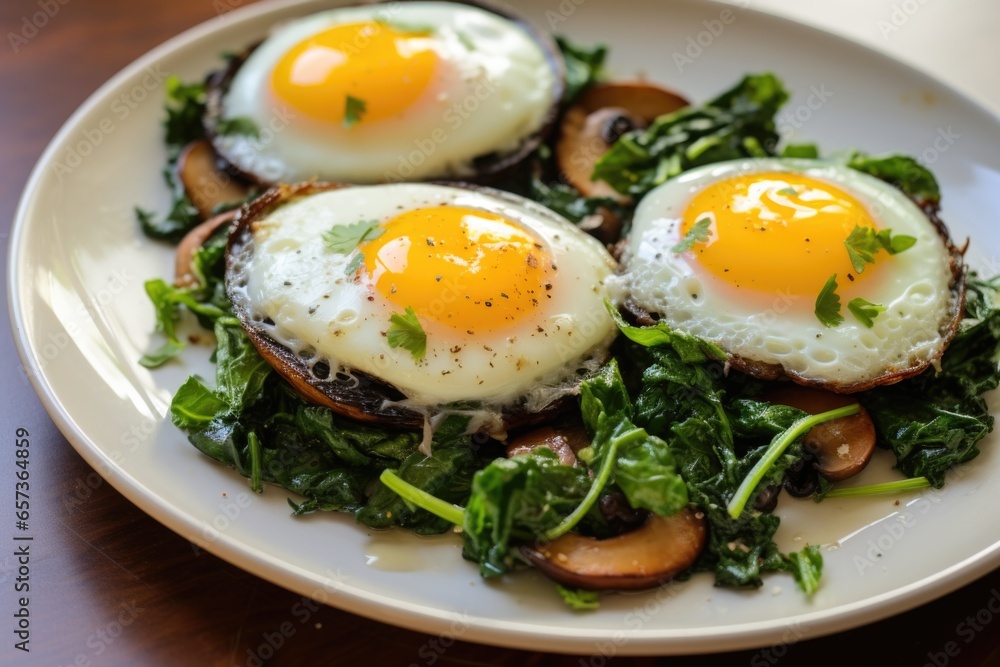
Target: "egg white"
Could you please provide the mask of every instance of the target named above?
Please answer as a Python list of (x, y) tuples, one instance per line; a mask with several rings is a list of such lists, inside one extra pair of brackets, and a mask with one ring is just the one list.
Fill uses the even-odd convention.
[[(615, 271), (615, 262), (600, 243), (551, 211), (527, 201), (519, 203), (484, 192), (431, 184), (395, 184), (351, 187), (302, 196), (276, 208), (255, 224), (252, 255), (239, 259), (240, 300), (245, 302), (253, 319), (265, 327), (271, 337), (300, 356), (308, 366), (321, 361), (343, 374), (361, 371), (395, 386), (407, 396), (407, 407), (438, 406), (463, 400), (494, 406), (517, 404), (541, 409), (553, 396), (550, 389), (569, 382), (575, 386), (578, 371), (601, 363), (617, 330), (605, 307), (605, 282)], [(402, 310), (368, 285), (345, 274), (353, 255), (328, 251), (322, 237), (331, 227), (373, 219), (384, 221), (411, 209), (450, 204), (500, 213), (537, 237), (539, 243), (550, 252), (558, 269), (551, 279), (552, 289), (533, 314), (500, 331), (478, 330), (471, 336), (428, 318), (421, 321), (427, 335), (426, 357), (419, 362), (404, 347), (390, 348), (385, 337), (391, 315)], [(439, 306), (443, 310), (463, 296), (459, 288), (443, 284)]]
[[(711, 341), (739, 359), (777, 365), (795, 379), (844, 390), (902, 370), (923, 366), (939, 358), (947, 341), (945, 333), (956, 309), (950, 251), (936, 227), (918, 207), (899, 190), (877, 179), (837, 163), (805, 160), (762, 159), (725, 162), (693, 169), (651, 191), (638, 206), (622, 262), (625, 271), (611, 282), (622, 300), (629, 297), (648, 311), (658, 313), (666, 324)], [(670, 250), (681, 238), (681, 215), (695, 194), (712, 183), (740, 175), (764, 172), (801, 173), (839, 186), (861, 202), (881, 228), (918, 239), (907, 251), (878, 260), (892, 265), (880, 270), (877, 281), (870, 280), (855, 288), (841, 275), (839, 292), (845, 321), (834, 327), (824, 326), (815, 315), (815, 297), (737, 289), (698, 265), (694, 253), (676, 254)], [(847, 312), (846, 303), (856, 295), (886, 307), (869, 329)]]
[[(222, 118), (249, 118), (262, 130), (259, 138), (235, 134), (216, 137), (216, 147), (239, 169), (269, 183), (299, 181), (315, 177), (338, 182), (369, 183), (473, 176), (473, 159), (491, 153), (508, 154), (516, 149), (546, 123), (558, 81), (545, 52), (522, 26), (478, 7), (444, 2), (408, 2), (338, 8), (302, 18), (280, 26), (250, 54), (235, 75), (223, 100)], [(338, 25), (375, 20), (436, 27), (431, 37), (442, 64), (423, 97), (397, 117), (375, 122), (362, 121), (351, 127), (317, 122), (286, 105), (272, 103), (270, 88), (271, 71), (287, 51), (311, 35)]]

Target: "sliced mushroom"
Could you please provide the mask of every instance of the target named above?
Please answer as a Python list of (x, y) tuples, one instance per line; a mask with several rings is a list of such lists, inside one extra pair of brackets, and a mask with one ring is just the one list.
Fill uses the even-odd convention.
[(177, 165), (178, 175), (187, 196), (198, 210), (203, 220), (210, 218), (215, 208), (221, 204), (243, 202), (251, 192), (248, 186), (218, 167), (216, 153), (208, 140), (198, 140), (187, 145), (180, 154)]
[(632, 82), (613, 82), (598, 84), (591, 87), (581, 95), (577, 104), (593, 110), (608, 107), (622, 107), (648, 124), (661, 115), (667, 114), (689, 105), (689, 101), (673, 91), (645, 81), (636, 81)]
[[(875, 431), (873, 423), (866, 410), (862, 406), (860, 412), (854, 415), (829, 421), (814, 427), (805, 436), (803, 440), (806, 450), (815, 460), (813, 466), (820, 475), (830, 481), (841, 481), (859, 473), (868, 464), (875, 447)], [(854, 398), (821, 390), (797, 386), (789, 386), (770, 390), (763, 397), (770, 402), (794, 407), (811, 414), (816, 414), (856, 403)]]
[(536, 546), (520, 546), (521, 555), (549, 577), (567, 586), (595, 590), (633, 590), (651, 587), (669, 579), (692, 565), (706, 542), (706, 524), (703, 513), (686, 508), (668, 518), (651, 514), (641, 528), (604, 540), (569, 533), (551, 542)]
[(575, 452), (591, 444), (582, 426), (577, 425), (561, 428), (557, 430), (550, 426), (546, 426), (534, 429), (509, 440), (506, 447), (506, 454), (508, 458), (528, 453), (540, 447), (547, 447), (558, 456), (561, 463), (565, 465), (575, 465), (577, 461)]
[(625, 202), (626, 198), (602, 181), (593, 181), (591, 176), (597, 162), (623, 134), (633, 129), (644, 128), (657, 117), (688, 105), (687, 100), (666, 89), (645, 82), (599, 84), (588, 89), (573, 106), (565, 112), (560, 129), (560, 136), (555, 147), (555, 154), (563, 178), (587, 196), (610, 197)]
[(198, 282), (192, 271), (192, 262), (194, 255), (204, 244), (221, 226), (229, 224), (234, 220), (238, 209), (234, 209), (213, 217), (189, 231), (177, 246), (175, 257), (175, 286), (181, 288), (189, 288), (197, 286)]

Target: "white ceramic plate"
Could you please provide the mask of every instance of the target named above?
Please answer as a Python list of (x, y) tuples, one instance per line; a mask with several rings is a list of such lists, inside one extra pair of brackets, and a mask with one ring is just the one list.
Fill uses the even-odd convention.
[[(11, 243), (10, 304), (20, 352), (34, 386), (61, 430), (89, 463), (138, 506), (181, 535), (250, 572), (308, 596), (382, 621), (469, 640), (535, 649), (604, 655), (709, 652), (798, 640), (870, 622), (924, 602), (963, 585), (1000, 564), (1000, 513), (983, 510), (1000, 504), (1000, 478), (995, 443), (984, 442), (984, 454), (954, 477), (944, 490), (902, 498), (808, 502), (782, 500), (780, 542), (791, 551), (808, 542), (824, 544), (825, 584), (809, 602), (786, 576), (769, 576), (763, 589), (751, 592), (715, 589), (708, 575), (646, 593), (608, 596), (597, 613), (571, 614), (550, 585), (532, 572), (487, 585), (461, 556), (458, 538), (421, 539), (397, 532), (376, 535), (338, 514), (291, 520), (284, 490), (273, 487), (256, 497), (236, 474), (200, 455), (164, 417), (173, 391), (190, 372), (212, 375), (205, 348), (193, 347), (180, 362), (150, 373), (135, 362), (152, 344), (153, 314), (143, 292), (143, 281), (172, 272), (171, 250), (141, 237), (132, 215), (133, 205), (167, 207), (168, 198), (159, 175), (166, 156), (161, 142), (162, 78), (169, 73), (196, 80), (217, 63), (220, 51), (238, 48), (261, 36), (272, 23), (331, 3), (306, 1), (261, 4), (231, 13), (182, 34), (131, 65), (96, 92), (65, 125), (41, 159), (25, 192)], [(826, 150), (861, 147), (871, 152), (898, 151), (923, 157), (941, 179), (945, 215), (958, 239), (973, 238), (970, 259), (995, 274), (1000, 237), (993, 224), (1000, 207), (1000, 127), (996, 119), (942, 84), (862, 47), (778, 18), (706, 2), (646, 0), (567, 0), (539, 5), (523, 0), (514, 4), (539, 23), (587, 42), (605, 41), (612, 46), (612, 71), (622, 76), (644, 73), (701, 100), (731, 86), (748, 70), (777, 72), (794, 94), (779, 120), (794, 140), (818, 140)]]

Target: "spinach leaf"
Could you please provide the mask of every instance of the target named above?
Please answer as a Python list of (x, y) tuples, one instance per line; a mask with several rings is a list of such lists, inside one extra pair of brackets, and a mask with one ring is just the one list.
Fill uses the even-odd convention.
[(937, 181), (933, 174), (913, 157), (898, 155), (889, 155), (873, 157), (861, 152), (854, 152), (846, 164), (851, 168), (869, 174), (889, 183), (920, 203), (937, 203), (940, 199), (940, 193)]
[(587, 48), (572, 44), (564, 37), (556, 35), (556, 41), (562, 53), (566, 68), (566, 88), (564, 92), (562, 101), (564, 105), (571, 103), (586, 89), (599, 80), (607, 53), (606, 45), (600, 44)]
[(337, 509), (355, 512), (357, 521), (376, 528), (400, 525), (420, 533), (442, 532), (449, 526), (432, 515), (411, 507), (378, 483), (369, 497), (366, 492), (384, 468), (400, 468), (400, 475), (413, 484), (453, 502), (464, 501), (468, 496), (472, 473), (483, 464), (466, 430), (468, 417), (448, 419), (435, 433), (433, 458), (416, 451), (422, 436), (413, 432), (401, 432), (344, 421), (325, 408), (307, 405), (257, 352), (236, 320), (225, 318), (216, 322), (217, 352), (216, 388), (212, 389), (196, 377), (189, 378), (176, 393), (171, 405), (172, 422), (189, 433), (189, 439), (199, 450), (254, 480), (271, 482), (304, 496), (306, 501), (294, 505), (295, 513)]
[[(741, 483), (766, 452), (769, 439), (788, 428), (802, 413), (798, 410), (774, 406), (746, 399), (727, 401), (728, 391), (741, 392), (742, 386), (732, 386), (712, 348), (660, 324), (655, 327), (623, 328), (628, 338), (641, 342), (626, 351), (644, 369), (636, 402), (636, 423), (666, 441), (687, 485), (690, 500), (705, 513), (709, 527), (707, 544), (693, 569), (714, 571), (717, 585), (736, 586), (761, 586), (763, 573), (787, 570), (786, 560), (772, 540), (780, 519), (772, 514), (748, 511), (733, 519), (725, 509)], [(751, 499), (782, 478), (784, 471), (801, 453), (801, 445), (797, 443), (788, 448), (763, 477)]]
[(204, 137), (204, 130), (202, 120), (206, 107), (206, 86), (202, 83), (183, 83), (177, 76), (169, 76), (166, 81), (166, 92), (167, 100), (165, 107), (167, 115), (164, 121), (165, 140), (169, 147), (176, 150), (190, 142)]
[(617, 484), (632, 507), (636, 509), (647, 509), (661, 516), (670, 516), (689, 504), (686, 487), (666, 442), (647, 433), (633, 423), (633, 408), (616, 361), (612, 361), (581, 385), (581, 412), (585, 426), (592, 435), (593, 460), (588, 465), (599, 470), (606, 457), (612, 457), (610, 483)]
[(173, 196), (171, 207), (167, 214), (161, 219), (156, 218), (155, 213), (136, 207), (135, 214), (142, 230), (147, 236), (153, 239), (177, 243), (192, 229), (201, 221), (199, 212), (178, 182), (175, 176), (173, 162), (163, 172), (164, 180)]
[(775, 114), (788, 96), (780, 81), (772, 74), (748, 75), (733, 88), (703, 105), (687, 107), (661, 117), (645, 130), (629, 132), (622, 136), (597, 164), (593, 176), (594, 180), (604, 180), (621, 193), (640, 197), (660, 184), (690, 168), (719, 161), (748, 157), (773, 156), (779, 139), (774, 122)]
[(527, 454), (508, 459), (497, 459), (473, 476), (471, 495), (466, 506), (463, 525), (464, 557), (480, 564), (480, 571), (483, 577), (498, 576), (508, 571), (511, 561), (510, 551), (515, 541), (536, 539), (562, 522), (584, 499), (592, 486), (585, 467), (561, 465), (557, 455), (546, 448), (540, 448)]
[(914, 378), (892, 385), (880, 387), (862, 394), (859, 398), (872, 417), (881, 444), (892, 449), (897, 459), (896, 467), (909, 477), (925, 477), (938, 489), (944, 484), (946, 472), (956, 465), (970, 460), (979, 454), (977, 443), (993, 429), (994, 420), (981, 394), (997, 387), (1000, 382), (997, 359), (1000, 354), (1000, 310), (996, 307), (998, 290), (997, 279), (987, 282), (970, 276), (966, 310), (977, 319), (965, 321), (941, 359), (941, 372), (931, 368)]
[(159, 278), (145, 282), (145, 290), (154, 306), (156, 317), (156, 331), (164, 334), (167, 340), (161, 348), (142, 357), (139, 362), (150, 369), (163, 364), (184, 349), (185, 345), (177, 336), (176, 323), (180, 316), (180, 306), (185, 306), (202, 319), (202, 323), (210, 326), (216, 321), (228, 313), (212, 303), (199, 301), (195, 290), (174, 287)]

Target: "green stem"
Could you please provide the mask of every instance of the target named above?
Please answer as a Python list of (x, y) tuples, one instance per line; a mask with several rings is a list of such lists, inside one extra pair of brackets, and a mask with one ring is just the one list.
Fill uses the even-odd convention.
[(257, 435), (253, 430), (248, 433), (248, 440), (250, 459), (250, 480), (251, 488), (254, 492), (259, 493), (263, 491), (262, 468), (262, 456), (261, 447)]
[(406, 482), (391, 470), (387, 469), (380, 474), (380, 481), (405, 500), (449, 522), (459, 526), (463, 525), (464, 508), (444, 501)]
[(931, 487), (929, 480), (924, 477), (917, 477), (903, 480), (857, 487), (834, 489), (825, 494), (824, 498), (860, 497), (867, 496), (889, 494)]
[(600, 467), (587, 494), (578, 506), (560, 523), (541, 535), (542, 539), (550, 541), (554, 540), (568, 532), (584, 517), (598, 499), (608, 480), (617, 457), (617, 450), (622, 445), (649, 437), (645, 430), (636, 428), (629, 431), (611, 440)]
[(734, 519), (739, 518), (753, 491), (774, 463), (795, 440), (815, 426), (824, 422), (858, 413), (860, 409), (860, 404), (853, 404), (848, 406), (801, 418), (773, 439), (764, 455), (755, 465), (737, 490), (727, 507), (728, 514)]

